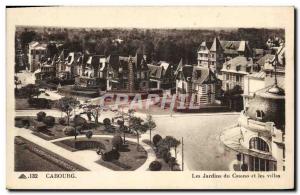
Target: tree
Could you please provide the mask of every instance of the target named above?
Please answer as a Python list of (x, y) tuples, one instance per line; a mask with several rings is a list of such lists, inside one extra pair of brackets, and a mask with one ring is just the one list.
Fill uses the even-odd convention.
[[(127, 113), (122, 110), (120, 110), (117, 112), (117, 116), (113, 118), (116, 119), (120, 119), (117, 122), (119, 126), (119, 130), (123, 133), (123, 142), (125, 145), (126, 139), (126, 132), (130, 132), (130, 129), (127, 129), (130, 127), (130, 119), (134, 116), (134, 112), (136, 112), (132, 109), (129, 109)], [(127, 121), (128, 125), (128, 128), (127, 128), (125, 124)]]
[(153, 142), (154, 146), (156, 146), (157, 147), (159, 142), (163, 139), (162, 138), (159, 134), (157, 134), (153, 136)]
[(77, 105), (79, 105), (79, 100), (78, 102), (75, 98), (71, 97), (63, 97), (57, 101), (56, 105), (58, 109), (65, 113), (66, 113), (67, 117), (67, 124), (69, 127), (70, 123), (70, 118), (72, 114), (72, 112)]
[(100, 116), (100, 114), (103, 110), (103, 107), (99, 105), (90, 104), (88, 105), (84, 108), (84, 109), (86, 113), (88, 118), (89, 118), (89, 122), (91, 119), (91, 115), (94, 119), (96, 125), (97, 124), (100, 122), (98, 120)]
[(145, 125), (147, 129), (148, 131), (149, 129), (150, 137), (150, 145), (152, 142), (151, 143), (152, 138), (151, 135), (152, 130), (156, 128), (156, 124), (154, 120), (153, 119), (152, 115), (148, 114), (146, 120)]
[(175, 152), (175, 158), (177, 158), (177, 150), (178, 144), (179, 146), (181, 142), (175, 138), (171, 136), (166, 136), (164, 139), (164, 140), (168, 146), (170, 148), (168, 149), (173, 148), (174, 148)]
[(139, 150), (139, 138), (140, 134), (141, 134), (147, 131), (146, 127), (143, 123), (143, 119), (139, 118), (141, 117), (135, 117), (135, 116), (130, 118), (130, 129), (131, 129), (136, 133), (137, 141), (138, 144), (137, 147)]

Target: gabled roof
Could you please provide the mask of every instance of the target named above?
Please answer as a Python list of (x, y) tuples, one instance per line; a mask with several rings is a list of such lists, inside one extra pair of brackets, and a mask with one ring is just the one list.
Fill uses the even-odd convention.
[(218, 38), (216, 36), (216, 39), (215, 37), (212, 45), (210, 49), (210, 51), (214, 51), (214, 52), (218, 51), (222, 51), (225, 49), (223, 49), (221, 44)]
[(169, 63), (162, 61), (161, 61), (156, 64), (147, 64), (148, 68), (150, 71), (150, 77), (158, 79), (160, 79), (166, 75), (167, 71), (169, 71)]
[(163, 67), (157, 65), (149, 64), (147, 65), (150, 71), (150, 77), (154, 78), (159, 79), (162, 77)]
[(201, 49), (201, 47), (204, 47), (209, 50), (211, 47), (213, 43), (214, 42), (208, 41), (203, 41), (200, 45), (198, 49), (199, 52)]
[(249, 48), (248, 43), (248, 41), (227, 41), (224, 40), (220, 41), (220, 43), (224, 51), (224, 53), (231, 54), (238, 54), (238, 52), (242, 52), (247, 51), (245, 50)]
[(213, 83), (217, 81), (217, 79), (215, 75), (209, 68), (201, 66), (185, 65), (182, 68), (182, 72), (181, 70), (179, 74), (181, 74), (181, 79), (185, 80), (186, 81), (192, 81), (193, 83), (200, 84), (204, 84)]

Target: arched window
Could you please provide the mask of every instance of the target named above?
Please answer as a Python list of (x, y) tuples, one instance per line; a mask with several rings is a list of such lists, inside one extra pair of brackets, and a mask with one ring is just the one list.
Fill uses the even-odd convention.
[(252, 149), (261, 150), (259, 151), (269, 152), (269, 148), (267, 143), (262, 139), (258, 137), (254, 137), (250, 139), (249, 144), (249, 148)]

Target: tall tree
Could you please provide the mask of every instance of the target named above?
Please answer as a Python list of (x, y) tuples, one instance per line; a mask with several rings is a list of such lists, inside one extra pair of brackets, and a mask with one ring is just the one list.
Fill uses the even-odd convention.
[(177, 158), (177, 148), (180, 144), (181, 142), (175, 138), (171, 136), (166, 136), (164, 140), (165, 142), (169, 147), (169, 149), (172, 148), (174, 148), (175, 152), (175, 158)]
[(143, 119), (140, 118), (140, 117), (132, 116), (134, 117), (130, 118), (130, 127), (136, 134), (137, 140), (138, 146), (137, 144), (137, 149), (139, 149), (139, 140), (140, 134), (145, 133), (147, 130), (146, 126), (143, 123)]
[(56, 104), (58, 109), (65, 113), (67, 116), (67, 124), (70, 125), (70, 117), (72, 116), (72, 112), (80, 102), (76, 99), (72, 97), (62, 97), (62, 98), (58, 100)]
[(95, 124), (98, 124), (99, 123), (99, 119), (100, 115), (103, 110), (103, 107), (99, 105), (91, 104), (90, 104), (85, 107), (84, 108), (85, 111), (90, 121), (92, 115), (93, 119), (94, 117)]
[(153, 119), (152, 115), (148, 114), (146, 119), (145, 126), (148, 131), (149, 129), (150, 137), (150, 144), (152, 141), (152, 135), (151, 137), (152, 129), (153, 131), (156, 127), (156, 124), (154, 120)]

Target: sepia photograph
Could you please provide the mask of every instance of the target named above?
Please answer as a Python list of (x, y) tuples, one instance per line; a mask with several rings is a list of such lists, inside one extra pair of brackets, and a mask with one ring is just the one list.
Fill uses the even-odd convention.
[[(101, 26), (72, 25), (59, 21), (57, 25), (29, 23), (14, 24), (10, 30), (9, 43), (13, 52), (7, 54), (14, 64), (9, 64), (8, 75), (9, 106), (6, 112), (10, 112), (8, 141), (10, 170), (16, 175), (14, 183), (10, 183), (13, 188), (19, 182), (36, 181), (43, 177), (46, 182), (54, 181), (78, 180), (81, 174), (105, 174), (115, 178), (122, 174), (145, 176), (153, 183), (152, 174), (176, 177), (188, 172), (190, 179), (213, 183), (218, 182), (211, 179), (240, 179), (247, 184), (247, 180), (256, 177), (257, 186), (262, 188), (259, 177), (279, 182), (293, 172), (294, 133), (293, 124), (293, 115), (294, 103), (293, 74), (293, 37), (284, 25), (245, 26), (241, 17), (241, 24), (212, 26), (198, 25), (189, 28), (176, 23), (170, 27), (160, 26), (126, 26), (115, 24), (111, 27)], [(238, 180), (235, 186), (219, 185), (215, 189), (239, 188)], [(48, 10), (44, 8), (29, 8), (32, 14)], [(174, 188), (163, 181), (158, 188)], [(293, 16), (293, 8), (281, 8)], [(275, 8), (261, 8), (259, 14), (266, 12)], [(214, 14), (220, 14), (222, 7), (215, 7)], [(25, 184), (20, 188), (35, 188), (37, 184), (31, 186)], [(286, 188), (293, 182), (293, 175), (289, 175), (292, 182), (287, 181)], [(151, 14), (151, 8), (143, 8), (146, 12)], [(81, 183), (81, 188), (89, 188), (87, 184)], [(76, 11), (80, 8), (70, 8), (66, 11)], [(107, 188), (100, 183), (95, 188)], [(200, 188), (195, 184), (187, 189)], [(209, 9), (197, 7), (200, 10), (209, 11)], [(288, 21), (288, 25), (293, 25), (293, 21)], [(152, 188), (140, 186), (136, 188)], [(272, 188), (271, 184), (265, 188)], [(125, 10), (131, 8), (119, 8)]]

